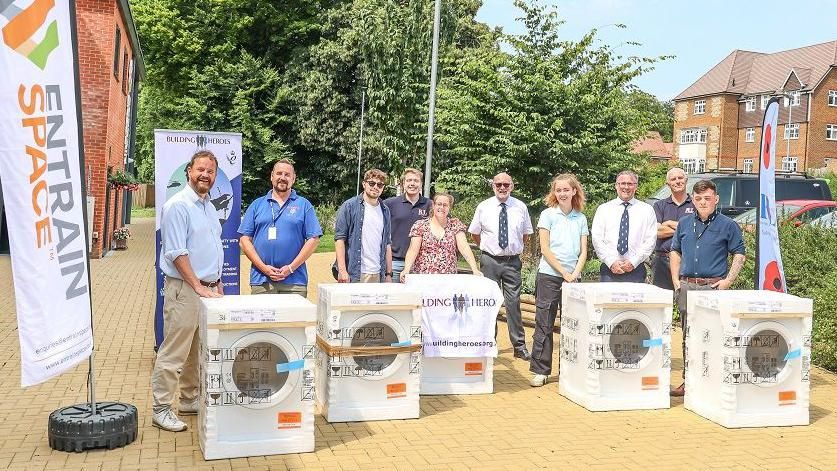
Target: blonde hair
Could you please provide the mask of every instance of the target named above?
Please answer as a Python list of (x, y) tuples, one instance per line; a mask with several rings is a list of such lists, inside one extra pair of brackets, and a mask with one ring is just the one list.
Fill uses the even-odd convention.
[(568, 182), (571, 187), (576, 190), (576, 194), (572, 197), (571, 204), (573, 209), (580, 212), (583, 210), (586, 200), (584, 191), (580, 183), (574, 174), (566, 173), (555, 176), (550, 185), (549, 191), (543, 200), (548, 207), (558, 207), (558, 200), (554, 193), (558, 182), (563, 181)]
[(447, 198), (449, 202), (449, 206), (452, 208), (454, 204), (454, 199), (453, 195), (450, 194), (445, 192), (437, 192), (433, 197), (433, 202), (435, 203), (438, 198), (442, 197)]

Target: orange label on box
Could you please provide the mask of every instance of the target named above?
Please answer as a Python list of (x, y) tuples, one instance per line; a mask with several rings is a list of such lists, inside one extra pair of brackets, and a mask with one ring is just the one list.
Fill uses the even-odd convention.
[(387, 384), (386, 389), (387, 387), (387, 395), (388, 399), (406, 397), (406, 383), (395, 383), (391, 384)]
[(659, 377), (642, 377), (641, 379), (642, 389), (650, 390), (655, 389), (659, 389)]
[(791, 405), (795, 404), (796, 400), (796, 391), (780, 391), (778, 394), (778, 398), (780, 405)]
[(282, 429), (293, 428), (301, 428), (302, 414), (301, 412), (278, 412), (277, 416), (278, 424), (278, 428)]
[(466, 362), (464, 365), (464, 374), (467, 376), (478, 376), (483, 374), (483, 362)]

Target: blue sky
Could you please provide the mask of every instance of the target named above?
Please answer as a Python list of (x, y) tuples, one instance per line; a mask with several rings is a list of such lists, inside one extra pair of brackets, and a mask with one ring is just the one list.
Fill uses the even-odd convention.
[[(542, 4), (557, 6), (559, 16), (567, 22), (560, 29), (566, 39), (577, 40), (594, 27), (599, 29), (598, 37), (624, 56), (635, 55), (646, 56), (673, 55), (677, 57), (657, 64), (657, 68), (634, 81), (640, 88), (664, 100), (673, 98), (735, 49), (770, 53), (829, 41), (837, 40), (837, 0), (765, 0), (761, 1), (713, 0), (541, 0)], [(477, 19), (492, 26), (502, 26), (505, 32), (516, 33), (522, 32), (522, 24), (514, 20), (522, 14), (510, 0), (483, 0), (483, 6), (477, 14)], [(627, 41), (641, 42), (641, 46), (623, 45)], [(626, 24), (626, 29), (614, 28), (614, 23)]]

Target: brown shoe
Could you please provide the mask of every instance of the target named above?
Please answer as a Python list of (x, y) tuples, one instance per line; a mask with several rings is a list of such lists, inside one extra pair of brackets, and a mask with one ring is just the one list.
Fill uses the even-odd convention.
[(670, 396), (675, 397), (683, 397), (685, 394), (685, 383), (684, 383), (679, 386), (679, 387), (670, 389)]

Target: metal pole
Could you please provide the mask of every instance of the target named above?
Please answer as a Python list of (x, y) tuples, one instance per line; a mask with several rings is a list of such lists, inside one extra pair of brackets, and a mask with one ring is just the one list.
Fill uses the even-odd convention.
[(95, 390), (94, 375), (94, 362), (93, 360), (94, 352), (91, 352), (89, 359), (89, 382), (88, 380), (90, 394), (91, 416), (95, 416), (97, 411), (96, 410)]
[(430, 196), (431, 168), (432, 164), (433, 138), (435, 119), (435, 97), (436, 93), (438, 54), (440, 21), (441, 9), (441, 0), (435, 0), (435, 7), (433, 31), (433, 38), (431, 64), (431, 75), (429, 101), (429, 113), (426, 152), (424, 191), (425, 196)]
[(365, 89), (362, 91), (361, 118), (359, 138), (358, 161), (357, 174), (356, 195), (360, 193), (359, 189), (360, 187), (361, 170), (362, 148), (364, 124), (365, 104)]

